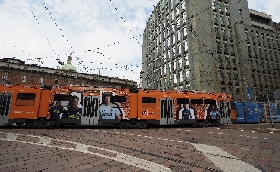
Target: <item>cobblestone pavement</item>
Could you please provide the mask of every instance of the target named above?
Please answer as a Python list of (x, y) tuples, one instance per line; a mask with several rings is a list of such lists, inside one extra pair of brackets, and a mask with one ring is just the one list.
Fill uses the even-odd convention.
[(211, 127), (203, 128), (160, 128), (138, 129), (81, 129), (76, 128), (54, 129), (6, 129), (0, 128), (0, 171), (53, 171), (57, 172), (62, 171), (131, 171), (191, 171), (195, 172), (220, 171), (280, 171), (280, 134), (272, 131), (268, 132), (260, 132), (248, 127), (244, 129), (240, 129), (236, 126), (230, 129), (216, 128)]
[(222, 128), (240, 130), (240, 129), (247, 130), (254, 130), (260, 132), (270, 132), (272, 131), (276, 133), (280, 133), (280, 123), (274, 123), (273, 126), (274, 124), (273, 128), (271, 123), (261, 123), (259, 124), (238, 124), (223, 126), (219, 127)]

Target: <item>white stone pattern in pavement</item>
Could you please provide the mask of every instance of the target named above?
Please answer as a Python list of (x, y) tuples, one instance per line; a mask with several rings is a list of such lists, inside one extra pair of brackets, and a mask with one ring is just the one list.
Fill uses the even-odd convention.
[[(0, 138), (0, 140), (7, 141), (18, 142), (26, 144), (30, 144), (35, 145), (48, 147), (52, 148), (56, 148), (80, 152), (97, 156), (110, 159), (129, 165), (144, 169), (145, 170), (153, 172), (171, 172), (171, 169), (159, 164), (149, 161), (132, 156), (108, 149), (98, 147), (84, 144), (76, 142), (69, 141), (57, 139), (47, 138), (49, 137), (43, 137), (31, 135), (16, 134), (10, 133), (6, 133), (6, 137), (2, 138)], [(59, 147), (59, 144), (54, 145), (50, 142), (54, 140), (55, 141), (68, 143), (75, 144), (77, 148), (71, 148), (60, 146)], [(38, 138), (38, 142), (32, 142), (17, 140), (18, 135), (29, 137)], [(89, 151), (88, 148), (92, 148), (112, 153), (116, 154), (116, 156), (107, 156), (102, 154)]]
[[(197, 150), (201, 152), (219, 168), (223, 171), (230, 172), (237, 172), (235, 171), (242, 172), (261, 172), (260, 170), (243, 161), (221, 149), (215, 146), (212, 146), (204, 144), (197, 144), (189, 142), (185, 142), (190, 144), (194, 146)], [(173, 141), (175, 140), (170, 140), (166, 138), (157, 138), (160, 140), (168, 141)], [(150, 136), (145, 135), (144, 138), (148, 138)], [(191, 132), (193, 130), (186, 130), (187, 132)], [(216, 134), (223, 134), (225, 133), (219, 132)], [(177, 142), (184, 142), (182, 141), (178, 140)], [(142, 136), (140, 135), (136, 135), (140, 137)], [(213, 132), (208, 132), (211, 133), (215, 133)], [(221, 128), (217, 128), (218, 130)], [(122, 134), (126, 134), (128, 133), (124, 133)]]
[(223, 171), (230, 172), (261, 172), (260, 170), (254, 167), (243, 161), (239, 160), (238, 159), (238, 158), (230, 154), (215, 146), (211, 146), (203, 144), (199, 144), (191, 143), (197, 150), (201, 152), (209, 159), (218, 167)]

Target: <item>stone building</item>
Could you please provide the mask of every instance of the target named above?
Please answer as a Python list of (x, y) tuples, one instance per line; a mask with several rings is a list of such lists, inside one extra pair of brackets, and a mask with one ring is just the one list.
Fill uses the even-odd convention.
[(62, 64), (61, 69), (55, 69), (51, 68), (43, 67), (33, 64), (26, 64), (22, 61), (15, 58), (8, 58), (0, 59), (0, 75), (1, 77), (0, 84), (38, 84), (53, 85), (57, 84), (62, 85), (79, 85), (113, 86), (121, 86), (129, 88), (137, 86), (137, 82), (131, 80), (115, 78), (115, 77), (100, 76), (96, 74), (92, 74), (80, 73), (77, 72), (75, 67), (71, 64), (71, 57), (69, 57), (67, 64), (60, 62)]
[[(143, 34), (142, 59), (143, 66), (142, 67), (141, 84), (143, 88), (170, 89), (184, 89), (206, 91), (225, 92), (232, 95), (233, 100), (254, 100), (256, 96), (268, 92), (272, 92), (280, 87), (280, 62), (279, 64), (280, 43), (279, 24), (272, 21), (272, 17), (264, 13), (248, 9), (248, 0), (160, 0), (149, 17)], [(250, 95), (248, 98), (248, 89)]]

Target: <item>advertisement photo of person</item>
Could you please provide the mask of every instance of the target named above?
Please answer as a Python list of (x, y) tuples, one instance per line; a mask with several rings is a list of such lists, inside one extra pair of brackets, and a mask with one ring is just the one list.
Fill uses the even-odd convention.
[(54, 106), (53, 105), (50, 109), (50, 119), (61, 119), (61, 116), (64, 112), (64, 110), (62, 106), (60, 101), (57, 101)]
[(80, 108), (78, 107), (79, 101), (80, 100), (78, 96), (75, 95), (70, 97), (72, 98), (69, 101), (68, 107), (67, 111), (65, 115), (65, 119), (81, 119), (82, 113), (82, 108)]
[(181, 112), (182, 114), (183, 119), (186, 119), (187, 120), (192, 118), (191, 115), (189, 108), (188, 110), (186, 104), (183, 104), (183, 111)]
[(108, 92), (106, 92), (102, 94), (102, 103), (99, 108), (99, 115), (100, 119), (116, 119), (120, 120), (121, 118), (121, 113), (118, 107), (111, 103), (111, 101), (112, 93)]
[(189, 108), (190, 107), (189, 104), (179, 104), (178, 107), (179, 105), (177, 112), (177, 114), (176, 115), (178, 119), (183, 119), (187, 120), (191, 119), (195, 119), (193, 115), (192, 117), (192, 112), (194, 112), (194, 110)]
[(206, 119), (218, 119), (219, 113), (219, 112), (216, 105), (209, 105), (207, 110), (207, 114)]

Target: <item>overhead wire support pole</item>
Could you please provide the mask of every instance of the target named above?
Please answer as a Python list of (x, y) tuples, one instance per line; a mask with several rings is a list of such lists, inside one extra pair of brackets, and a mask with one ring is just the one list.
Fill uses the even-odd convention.
[(274, 128), (273, 118), (272, 115), (271, 106), (269, 98), (269, 95), (267, 91), (267, 98), (269, 107), (270, 115), (271, 120), (272, 128)]
[(98, 80), (98, 84), (100, 87), (100, 68), (99, 70), (99, 75)]

